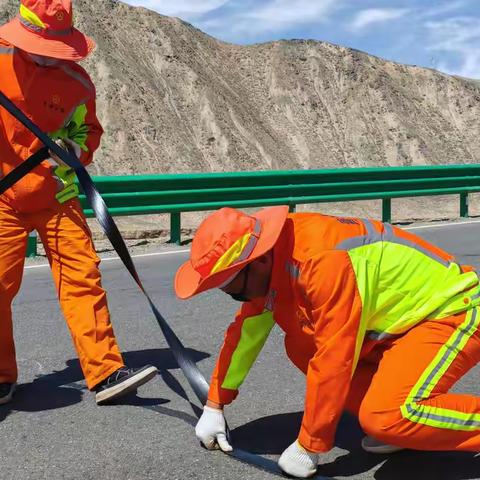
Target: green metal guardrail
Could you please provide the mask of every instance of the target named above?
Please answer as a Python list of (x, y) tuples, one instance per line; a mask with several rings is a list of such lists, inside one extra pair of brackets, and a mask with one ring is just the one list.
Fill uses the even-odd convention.
[[(213, 210), (225, 206), (241, 208), (288, 204), (292, 212), (298, 204), (378, 199), (382, 199), (382, 220), (391, 221), (391, 198), (453, 194), (460, 194), (460, 217), (468, 217), (468, 193), (480, 191), (480, 165), (453, 165), (447, 166), (396, 167), (277, 171), (160, 175), (102, 176), (93, 178), (112, 215), (116, 216), (170, 213), (171, 242), (181, 244), (181, 212)], [(80, 199), (86, 215), (92, 217), (94, 212), (87, 206), (85, 197), (81, 194)]]

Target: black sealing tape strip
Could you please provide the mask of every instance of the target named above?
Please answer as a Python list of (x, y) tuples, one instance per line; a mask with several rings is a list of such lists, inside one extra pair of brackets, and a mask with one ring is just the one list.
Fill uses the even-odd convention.
[[(74, 154), (61, 148), (36, 125), (0, 91), (0, 103), (4, 108), (42, 141), (46, 148), (42, 149), (43, 153), (38, 155), (34, 161), (40, 162), (44, 155), (50, 150), (69, 166), (74, 169), (80, 184), (95, 215), (112, 245), (127, 269), (145, 296), (171, 350), (173, 355), (195, 394), (202, 404), (206, 403), (209, 387), (208, 383), (188, 353), (186, 349), (154, 304), (144, 287), (139, 277), (132, 259), (117, 226), (112, 218), (104, 201), (94, 184), (89, 174)], [(228, 453), (228, 456), (277, 476), (285, 476), (274, 461), (249, 452), (234, 448), (233, 452)], [(33, 158), (31, 156), (24, 164)], [(4, 179), (13, 174), (15, 170)], [(28, 169), (24, 166), (23, 171)]]
[(35, 153), (26, 160), (20, 164), (17, 168), (12, 171), (0, 180), (0, 194), (2, 194), (9, 188), (22, 178), (34, 168), (40, 164), (45, 159), (49, 158), (49, 153), (48, 148), (44, 147)]

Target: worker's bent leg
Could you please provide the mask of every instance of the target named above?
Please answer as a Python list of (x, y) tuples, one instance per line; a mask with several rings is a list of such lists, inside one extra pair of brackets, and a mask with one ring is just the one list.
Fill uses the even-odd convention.
[(51, 265), (60, 303), (74, 342), (88, 387), (92, 388), (124, 365), (112, 328), (105, 292), (101, 285), (101, 278), (98, 266), (100, 262), (93, 245), (91, 234), (80, 206), (76, 199), (62, 205), (58, 204), (54, 209), (42, 211), (36, 217), (37, 230), (44, 244), (49, 261)]
[(447, 393), (454, 384), (480, 361), (480, 309), (473, 310), (440, 320), (424, 322), (394, 341), (389, 349), (384, 352), (360, 407), (359, 417), (362, 427), (367, 434), (384, 443), (419, 450), (453, 450), (480, 451), (480, 397), (451, 393)]

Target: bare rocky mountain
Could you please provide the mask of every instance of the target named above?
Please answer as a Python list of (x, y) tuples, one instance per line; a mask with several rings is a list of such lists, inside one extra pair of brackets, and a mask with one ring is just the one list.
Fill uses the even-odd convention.
[[(250, 46), (238, 46), (218, 41), (179, 19), (163, 16), (143, 8), (135, 8), (115, 0), (76, 0), (76, 25), (97, 40), (98, 49), (85, 64), (97, 85), (99, 116), (107, 132), (92, 172), (105, 174), (319, 168), (326, 167), (467, 163), (480, 162), (480, 85), (478, 81), (449, 76), (433, 70), (394, 63), (351, 49), (322, 42), (305, 40), (281, 41)], [(0, 22), (14, 15), (18, 7), (18, 0), (0, 0)]]

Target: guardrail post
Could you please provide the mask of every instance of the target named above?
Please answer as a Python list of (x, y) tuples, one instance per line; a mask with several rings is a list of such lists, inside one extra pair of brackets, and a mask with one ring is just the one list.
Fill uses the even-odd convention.
[(391, 221), (391, 198), (386, 198), (382, 199), (382, 221), (390, 223)]
[(32, 258), (37, 256), (37, 232), (34, 230), (29, 234), (28, 238), (27, 245), (26, 257), (32, 257)]
[(463, 192), (465, 193), (460, 193), (460, 217), (467, 218), (469, 217), (469, 203), (468, 192)]
[(175, 243), (180, 246), (181, 242), (181, 212), (175, 212), (170, 214), (170, 238), (169, 243)]
[(294, 213), (296, 210), (296, 205), (294, 204), (290, 204), (289, 207), (289, 211), (290, 213)]

